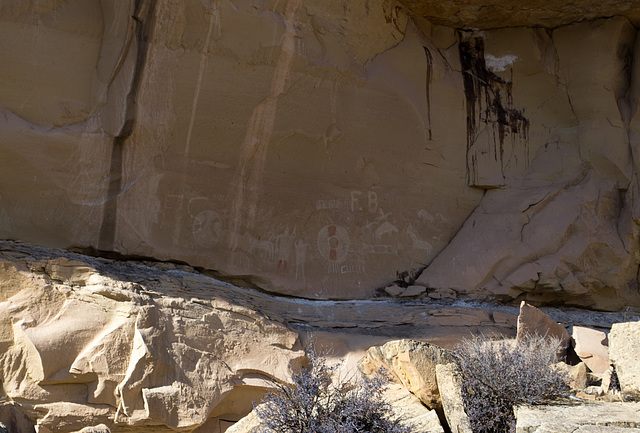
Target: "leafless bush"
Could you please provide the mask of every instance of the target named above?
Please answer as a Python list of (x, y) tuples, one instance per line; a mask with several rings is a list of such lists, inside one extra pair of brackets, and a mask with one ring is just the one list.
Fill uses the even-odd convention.
[(484, 337), (476, 337), (465, 341), (455, 349), (454, 353), (461, 375), (462, 392), (466, 411), (474, 433), (493, 432), (515, 432), (515, 419), (513, 407), (522, 404), (539, 404), (555, 399), (568, 393), (568, 389), (564, 379), (566, 375), (553, 367), (558, 361), (557, 353), (561, 343), (558, 339), (536, 336), (530, 336), (517, 344), (513, 341), (494, 341)]
[(292, 373), (292, 384), (279, 384), (275, 390), (267, 394), (262, 405), (257, 407), (256, 411), (264, 426), (277, 433), (409, 433), (408, 429), (404, 427), (398, 418), (394, 416), (390, 404), (383, 399), (386, 379), (383, 375), (379, 374), (374, 377), (357, 380), (344, 380), (332, 381), (338, 366), (328, 364), (326, 358), (316, 355), (312, 349), (308, 351), (309, 367), (302, 367)]

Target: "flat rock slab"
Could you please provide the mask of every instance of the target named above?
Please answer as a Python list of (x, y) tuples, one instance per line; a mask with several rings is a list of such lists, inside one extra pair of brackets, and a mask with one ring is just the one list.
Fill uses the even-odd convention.
[(573, 345), (576, 353), (580, 358), (589, 368), (593, 372), (597, 374), (604, 374), (608, 369), (610, 365), (608, 342), (607, 336), (604, 332), (597, 330), (579, 326), (572, 326), (572, 333)]
[(616, 369), (622, 392), (624, 398), (630, 400), (640, 400), (640, 363), (637, 358), (640, 357), (640, 322), (635, 322), (617, 323), (612, 326), (609, 336), (610, 346), (610, 357)]
[(436, 376), (446, 420), (452, 432), (461, 433), (472, 433), (471, 425), (468, 417), (464, 409), (464, 404), (461, 392), (460, 382), (455, 364), (451, 363), (449, 364), (438, 364), (436, 367)]
[(640, 432), (640, 403), (611, 403), (595, 402), (583, 404), (565, 404), (542, 406), (522, 406), (515, 409), (517, 420), (516, 433), (535, 433), (614, 432), (621, 432), (625, 433)]

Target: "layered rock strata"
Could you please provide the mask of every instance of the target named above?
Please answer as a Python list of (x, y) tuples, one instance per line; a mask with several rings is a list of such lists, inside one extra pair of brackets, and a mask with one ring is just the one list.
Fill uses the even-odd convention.
[[(0, 423), (13, 419), (32, 421), (41, 432), (74, 432), (88, 426), (104, 423), (114, 432), (189, 431), (200, 433), (221, 431), (248, 413), (273, 381), (288, 381), (290, 364), (299, 362), (303, 355), (301, 348), (312, 339), (320, 346), (331, 348), (333, 356), (344, 361), (345, 374), (352, 374), (368, 348), (401, 338), (417, 338), (449, 348), (471, 334), (515, 336), (516, 316), (512, 312), (445, 303), (395, 302), (390, 300), (327, 302), (278, 297), (218, 281), (182, 264), (116, 261), (5, 241), (0, 243)], [(420, 373), (407, 362), (430, 369), (428, 360), (437, 362), (437, 348), (416, 341), (390, 344), (382, 353), (411, 386), (428, 384), (433, 372)], [(608, 326), (623, 319), (624, 313), (567, 312), (564, 319), (578, 324)], [(431, 355), (423, 350), (407, 352), (412, 347), (432, 347)], [(433, 391), (413, 387), (417, 395), (424, 396)]]

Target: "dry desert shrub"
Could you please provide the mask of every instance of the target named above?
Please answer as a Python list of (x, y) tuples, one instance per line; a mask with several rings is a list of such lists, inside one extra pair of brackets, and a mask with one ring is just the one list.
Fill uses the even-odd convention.
[(391, 405), (383, 399), (386, 379), (382, 373), (374, 377), (355, 380), (333, 380), (338, 366), (328, 364), (325, 357), (316, 355), (312, 349), (307, 352), (309, 366), (300, 368), (292, 372), (292, 384), (278, 384), (275, 390), (268, 393), (260, 406), (256, 407), (256, 411), (267, 431), (281, 433), (409, 433), (408, 429), (402, 425), (401, 420), (394, 416)]
[(462, 393), (466, 411), (474, 433), (506, 433), (515, 432), (515, 424), (514, 407), (523, 404), (541, 404), (568, 394), (568, 388), (565, 382), (565, 374), (553, 367), (558, 361), (558, 352), (561, 342), (557, 339), (534, 335), (517, 342), (505, 340), (497, 341), (481, 336), (466, 340), (454, 350), (456, 361), (460, 370)]

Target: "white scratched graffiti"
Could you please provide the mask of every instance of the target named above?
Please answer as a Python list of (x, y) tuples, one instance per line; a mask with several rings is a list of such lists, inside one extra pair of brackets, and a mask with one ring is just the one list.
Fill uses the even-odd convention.
[(363, 191), (353, 190), (350, 194), (350, 208), (352, 212), (367, 210), (373, 213), (378, 209), (378, 200), (377, 193), (373, 191), (368, 191), (365, 198)]
[(348, 200), (336, 199), (330, 199), (328, 200), (317, 200), (315, 206), (316, 210), (329, 209), (348, 209), (350, 205)]
[(364, 274), (365, 272), (365, 268), (363, 264), (361, 263), (356, 264), (358, 265), (342, 265), (340, 268), (340, 273), (343, 274), (355, 273), (360, 274)]

